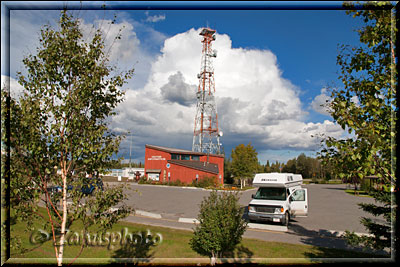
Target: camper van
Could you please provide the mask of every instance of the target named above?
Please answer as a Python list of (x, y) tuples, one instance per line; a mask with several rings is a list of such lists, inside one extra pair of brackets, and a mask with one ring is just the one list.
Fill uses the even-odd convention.
[(250, 222), (267, 221), (278, 222), (287, 226), (289, 223), (290, 218), (293, 218), (297, 216), (307, 216), (308, 212), (308, 202), (307, 189), (301, 187), (303, 178), (300, 174), (284, 173), (260, 173), (255, 175), (253, 182), (253, 186), (258, 187), (258, 191), (253, 195), (248, 207), (248, 216)]

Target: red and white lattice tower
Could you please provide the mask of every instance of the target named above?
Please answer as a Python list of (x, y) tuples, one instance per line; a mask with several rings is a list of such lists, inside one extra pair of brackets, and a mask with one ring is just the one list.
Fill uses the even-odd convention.
[(218, 122), (217, 109), (215, 101), (215, 93), (214, 70), (212, 62), (212, 59), (216, 57), (216, 51), (212, 49), (212, 43), (215, 39), (215, 33), (216, 31), (209, 28), (203, 28), (199, 35), (203, 36), (202, 43), (202, 53), (200, 73), (198, 74), (199, 84), (198, 89), (196, 94), (197, 98), (197, 106), (196, 115), (194, 123), (194, 131), (192, 151), (213, 154), (221, 154), (221, 145), (219, 139), (222, 134), (218, 128)]

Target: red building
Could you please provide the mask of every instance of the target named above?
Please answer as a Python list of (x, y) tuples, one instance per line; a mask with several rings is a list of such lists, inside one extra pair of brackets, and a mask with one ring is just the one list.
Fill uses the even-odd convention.
[(150, 145), (145, 145), (145, 176), (149, 179), (164, 182), (180, 180), (181, 182), (190, 183), (195, 180), (199, 180), (206, 176), (210, 177), (215, 176), (221, 184), (223, 184), (224, 172), (224, 155), (218, 155), (202, 153), (179, 149)]

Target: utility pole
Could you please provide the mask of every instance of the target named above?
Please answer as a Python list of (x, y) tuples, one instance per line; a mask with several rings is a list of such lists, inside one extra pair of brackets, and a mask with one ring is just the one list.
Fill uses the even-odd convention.
[(129, 168), (128, 175), (130, 178), (130, 174), (133, 173), (131, 169), (131, 163), (132, 147), (132, 134), (131, 132), (130, 139), (130, 153), (129, 164)]

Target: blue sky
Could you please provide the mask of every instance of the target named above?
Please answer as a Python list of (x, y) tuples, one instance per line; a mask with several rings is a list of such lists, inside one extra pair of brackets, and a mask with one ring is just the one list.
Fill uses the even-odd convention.
[[(264, 164), (267, 160), (284, 162), (303, 153), (314, 157), (318, 147), (318, 140), (309, 136), (322, 133), (338, 137), (344, 133), (319, 106), (328, 96), (324, 88), (332, 83), (339, 87), (336, 62), (338, 44), (358, 45), (358, 34), (354, 31), (362, 25), (361, 21), (345, 14), (345, 10), (332, 10), (333, 7), (340, 7), (340, 2), (318, 2), (320, 6), (325, 5), (327, 10), (311, 10), (316, 7), (316, 3), (299, 2), (301, 9), (297, 9), (288, 2), (281, 2), (282, 7), (291, 7), (295, 10), (211, 10), (170, 10), (164, 9), (154, 10), (154, 6), (143, 10), (127, 10), (126, 7), (135, 7), (134, 3), (123, 3), (124, 9), (119, 11), (113, 2), (107, 4), (110, 10), (74, 10), (73, 14), (82, 19), (82, 29), (87, 29), (93, 24), (104, 27), (104, 32), (109, 32), (109, 41), (119, 28), (125, 26), (122, 40), (112, 47), (111, 59), (123, 70), (135, 65), (136, 75), (125, 87), (127, 100), (118, 108), (119, 115), (111, 120), (111, 128), (117, 132), (132, 131), (134, 161), (144, 161), (144, 144), (151, 144), (191, 150), (195, 105), (193, 97), (198, 82), (196, 75), (200, 68), (200, 43), (199, 30), (206, 25), (217, 30), (217, 39), (214, 44), (219, 56), (214, 60), (217, 104), (220, 125), (225, 134), (221, 139), (228, 157), (236, 145), (251, 142), (259, 154), (259, 161)], [(11, 10), (10, 15), (10, 71), (12, 90), (21, 90), (13, 79), (17, 70), (22, 70), (21, 57), (36, 50), (39, 28), (48, 21), (53, 25), (59, 14), (58, 10), (34, 10), (42, 4), (29, 4), (24, 10)], [(129, 157), (129, 139), (121, 143), (120, 156)], [(114, 13), (117, 17), (117, 22), (108, 29), (100, 21), (113, 19)], [(2, 79), (7, 72), (2, 61)], [(101, 6), (103, 2), (94, 2), (92, 6)], [(67, 2), (72, 7), (77, 3)], [(61, 3), (52, 3), (55, 8)], [(270, 7), (277, 7), (275, 2)]]

